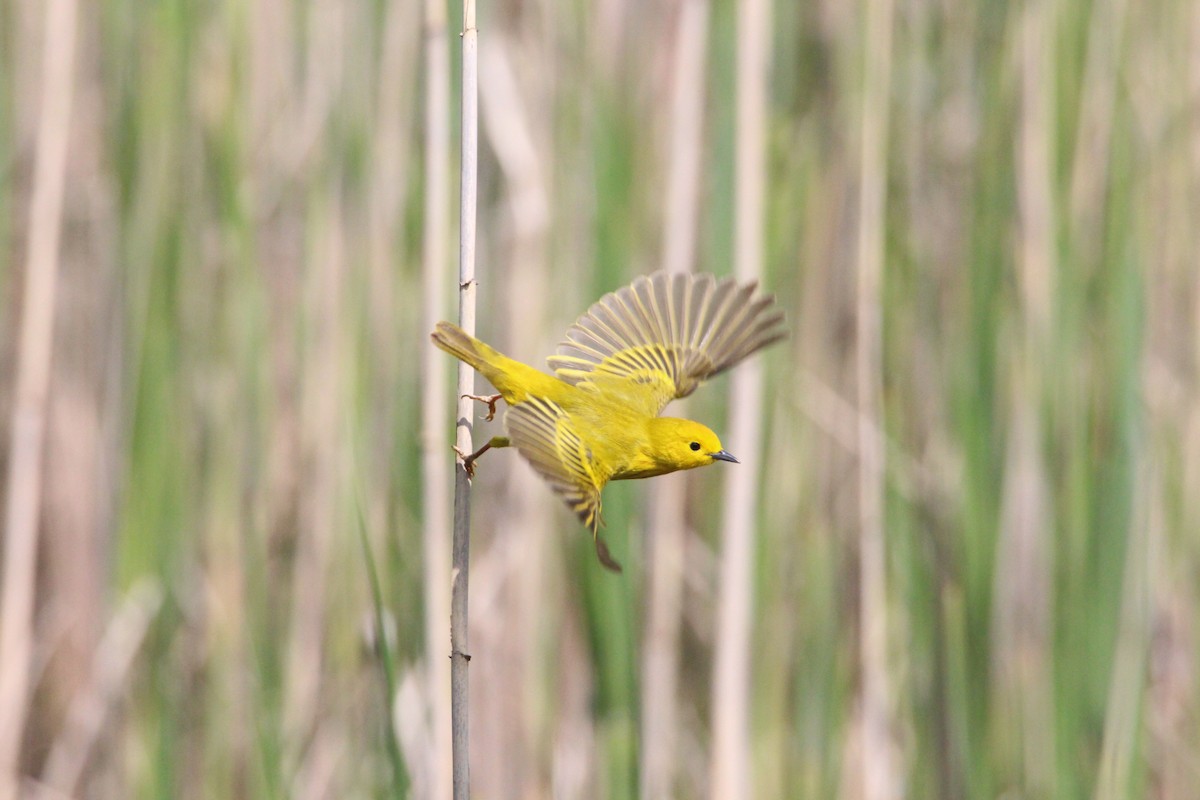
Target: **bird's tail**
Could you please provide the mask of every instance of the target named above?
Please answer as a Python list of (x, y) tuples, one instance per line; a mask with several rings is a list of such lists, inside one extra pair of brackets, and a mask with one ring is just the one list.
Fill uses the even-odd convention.
[(431, 338), (435, 345), (479, 371), (486, 372), (485, 366), (490, 362), (494, 362), (499, 354), (486, 344), (468, 334), (456, 325), (445, 321), (437, 323)]
[(454, 324), (440, 321), (431, 335), (432, 342), (443, 350), (469, 365), (486, 378), (502, 395), (508, 404), (523, 402), (531, 396), (551, 396), (553, 392), (560, 389), (558, 380), (520, 362), (507, 357), (483, 342), (473, 337)]

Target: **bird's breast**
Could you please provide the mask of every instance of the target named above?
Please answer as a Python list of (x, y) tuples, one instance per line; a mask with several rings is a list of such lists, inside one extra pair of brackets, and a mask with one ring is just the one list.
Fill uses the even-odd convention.
[(645, 419), (618, 404), (600, 403), (592, 401), (574, 409), (574, 415), (583, 438), (592, 454), (591, 459), (604, 480), (620, 480), (649, 477), (671, 471), (650, 455), (650, 442)]
[(673, 470), (666, 468), (651, 459), (639, 454), (632, 459), (621, 469), (612, 476), (611, 480), (617, 480), (636, 479), (652, 477), (664, 474)]

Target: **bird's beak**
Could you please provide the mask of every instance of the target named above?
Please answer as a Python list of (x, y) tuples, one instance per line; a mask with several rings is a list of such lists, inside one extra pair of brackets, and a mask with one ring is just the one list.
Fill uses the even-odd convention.
[(734, 463), (740, 463), (738, 459), (728, 452), (724, 450), (719, 451), (714, 453), (710, 453), (710, 456), (715, 460), (719, 460)]

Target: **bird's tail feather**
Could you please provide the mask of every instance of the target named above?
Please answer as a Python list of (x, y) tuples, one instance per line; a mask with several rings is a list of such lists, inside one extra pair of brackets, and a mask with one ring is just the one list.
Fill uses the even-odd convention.
[(441, 349), (466, 363), (477, 370), (483, 371), (484, 365), (496, 354), (493, 350), (482, 342), (468, 334), (456, 325), (444, 321), (438, 323), (430, 339)]
[(546, 393), (558, 390), (557, 379), (508, 357), (449, 322), (439, 322), (430, 336), (435, 345), (474, 368), (494, 386), (508, 404), (523, 402), (531, 396), (551, 396)]

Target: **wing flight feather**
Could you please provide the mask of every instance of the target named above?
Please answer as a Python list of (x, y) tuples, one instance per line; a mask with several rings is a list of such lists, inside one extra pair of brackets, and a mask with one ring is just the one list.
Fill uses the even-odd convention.
[(773, 296), (756, 294), (756, 283), (739, 284), (732, 278), (718, 280), (710, 275), (658, 273), (636, 279), (631, 285), (602, 297), (569, 330), (549, 364), (559, 378), (574, 385), (588, 385), (601, 391), (615, 393), (651, 415), (657, 415), (672, 399), (686, 397), (703, 381), (731, 367), (758, 350), (784, 338), (783, 313), (775, 307)]
[(596, 473), (591, 451), (580, 437), (570, 418), (559, 405), (549, 400), (536, 397), (508, 408), (505, 423), (512, 444), (592, 533), (599, 559), (605, 567), (620, 572), (620, 566), (610, 555), (597, 530), (602, 523), (600, 491), (603, 482)]

